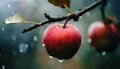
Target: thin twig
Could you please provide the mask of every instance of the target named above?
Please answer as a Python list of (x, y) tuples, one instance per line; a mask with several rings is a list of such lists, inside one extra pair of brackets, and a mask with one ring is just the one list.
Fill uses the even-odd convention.
[(68, 16), (70, 18), (67, 20), (73, 19), (74, 21), (78, 21), (79, 17), (83, 15), (85, 13), (93, 9), (104, 2), (104, 0), (99, 0), (89, 6), (84, 8), (85, 9), (82, 9), (79, 11), (74, 12), (73, 14), (60, 17), (56, 17), (55, 19), (55, 17), (51, 17), (47, 14), (46, 13), (44, 14), (47, 19), (48, 20), (35, 24), (32, 26), (28, 28), (25, 28), (22, 33), (25, 33), (34, 29), (38, 27), (49, 23), (61, 21), (67, 19)]

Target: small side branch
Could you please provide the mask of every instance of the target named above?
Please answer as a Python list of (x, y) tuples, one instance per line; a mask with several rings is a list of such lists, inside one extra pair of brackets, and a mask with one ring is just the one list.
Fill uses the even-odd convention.
[(44, 14), (47, 19), (47, 20), (44, 21), (39, 23), (35, 24), (32, 26), (28, 28), (26, 28), (21, 32), (24, 33), (25, 33), (34, 29), (38, 27), (49, 23), (62, 21), (63, 20), (67, 19), (68, 16), (70, 18), (68, 20), (74, 19), (72, 20), (77, 21), (78, 21), (79, 17), (83, 15), (85, 13), (93, 9), (104, 2), (104, 0), (99, 0), (89, 6), (84, 8), (84, 9), (79, 10), (81, 11), (77, 11), (69, 15), (64, 16), (60, 17), (52, 17), (45, 13), (46, 14)]

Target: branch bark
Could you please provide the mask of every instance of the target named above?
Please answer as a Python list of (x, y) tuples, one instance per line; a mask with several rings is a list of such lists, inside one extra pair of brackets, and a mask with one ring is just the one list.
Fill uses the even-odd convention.
[(25, 33), (34, 29), (43, 25), (54, 22), (57, 22), (67, 19), (68, 16), (70, 18), (68, 20), (74, 19), (72, 20), (77, 21), (78, 21), (79, 17), (83, 15), (85, 13), (93, 9), (98, 6), (104, 2), (104, 0), (99, 0), (89, 6), (84, 8), (84, 9), (79, 10), (81, 11), (77, 11), (73, 13), (70, 15), (68, 15), (60, 17), (51, 17), (47, 14), (46, 13), (44, 14), (47, 19), (47, 20), (44, 21), (39, 23), (35, 24), (32, 26), (28, 28), (26, 28), (21, 32), (24, 33)]

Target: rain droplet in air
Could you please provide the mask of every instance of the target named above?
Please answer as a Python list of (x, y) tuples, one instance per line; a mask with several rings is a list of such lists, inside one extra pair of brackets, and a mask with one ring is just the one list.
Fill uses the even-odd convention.
[(102, 54), (104, 57), (106, 55), (106, 51), (103, 51)]
[(44, 47), (45, 45), (43, 42), (42, 46)]
[(64, 61), (62, 60), (58, 60), (58, 62), (62, 63)]
[(36, 42), (38, 40), (36, 35), (35, 37), (34, 35), (33, 40)]
[(5, 31), (4, 27), (3, 29), (2, 27), (2, 31)]
[(54, 57), (50, 56), (48, 57), (52, 59)]
[(19, 52), (22, 53), (26, 53), (28, 48), (28, 44), (22, 43), (20, 43), (19, 46)]
[(2, 65), (2, 69), (5, 69), (5, 65)]
[(8, 4), (8, 8), (11, 8), (11, 4)]

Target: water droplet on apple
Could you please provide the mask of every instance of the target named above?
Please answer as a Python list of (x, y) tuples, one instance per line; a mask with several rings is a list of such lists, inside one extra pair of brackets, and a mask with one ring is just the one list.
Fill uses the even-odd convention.
[(54, 58), (51, 56), (49, 56), (49, 58)]
[(35, 37), (34, 35), (33, 40), (36, 42), (38, 40), (36, 35)]
[(5, 65), (2, 65), (2, 69), (5, 69)]
[(63, 61), (64, 60), (60, 60), (59, 58), (58, 62), (62, 63)]
[(106, 51), (103, 51), (102, 54), (104, 57), (106, 55)]
[(8, 8), (11, 8), (11, 4), (8, 4)]
[(89, 37), (88, 42), (89, 43), (93, 42), (92, 41)]
[(44, 47), (45, 45), (43, 42), (42, 46)]

